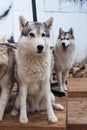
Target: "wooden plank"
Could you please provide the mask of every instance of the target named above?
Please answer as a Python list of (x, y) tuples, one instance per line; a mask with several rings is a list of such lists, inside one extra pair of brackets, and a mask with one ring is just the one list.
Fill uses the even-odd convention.
[(67, 129), (70, 130), (87, 130), (87, 125), (81, 125), (83, 124), (79, 125), (81, 124), (77, 125), (69, 125)]
[(69, 98), (68, 101), (68, 111), (67, 116), (68, 114), (67, 119), (68, 117), (67, 122), (68, 126), (67, 124), (68, 128), (67, 126), (68, 130), (87, 130), (87, 98)]
[(71, 97), (87, 97), (87, 78), (68, 78), (68, 96)]
[(66, 97), (61, 98), (57, 97), (56, 100), (57, 103), (61, 103), (65, 108), (64, 111), (55, 110), (55, 113), (58, 118), (58, 123), (54, 124), (48, 122), (47, 117), (46, 111), (43, 112), (39, 112), (29, 113), (28, 117), (29, 119), (29, 123), (25, 124), (27, 125), (20, 124), (18, 120), (19, 120), (19, 116), (15, 117), (11, 117), (10, 113), (11, 109), (11, 105), (9, 109), (9, 106), (7, 110), (5, 113), (5, 114), (4, 118), (2, 122), (0, 122), (0, 130), (10, 130), (8, 129), (15, 130), (47, 130), (45, 129), (50, 130), (66, 130)]

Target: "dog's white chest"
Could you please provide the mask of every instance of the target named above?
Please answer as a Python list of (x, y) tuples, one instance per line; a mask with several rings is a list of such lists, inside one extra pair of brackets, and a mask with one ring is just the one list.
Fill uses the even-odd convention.
[(38, 57), (40, 58), (36, 57), (30, 57), (26, 58), (25, 56), (25, 59), (21, 58), (18, 64), (19, 70), (18, 68), (19, 72), (17, 73), (20, 73), (21, 77), (22, 78), (24, 78), (22, 79), (30, 83), (31, 82), (35, 81), (36, 79), (36, 81), (43, 80), (50, 77), (50, 68), (51, 62), (50, 64), (51, 61), (49, 56), (49, 59), (47, 55), (46, 57)]
[(56, 58), (56, 68), (59, 70), (65, 71), (69, 69), (70, 69), (70, 68), (72, 64), (72, 55), (71, 54), (67, 55), (69, 54), (58, 54)]

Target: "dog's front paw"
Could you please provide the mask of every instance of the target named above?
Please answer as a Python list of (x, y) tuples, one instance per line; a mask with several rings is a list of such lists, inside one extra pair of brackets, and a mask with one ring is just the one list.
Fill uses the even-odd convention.
[(26, 117), (20, 117), (19, 122), (23, 124), (25, 124), (29, 122), (28, 118)]
[(58, 120), (56, 116), (54, 115), (55, 116), (51, 116), (48, 118), (49, 122), (54, 123), (56, 123)]

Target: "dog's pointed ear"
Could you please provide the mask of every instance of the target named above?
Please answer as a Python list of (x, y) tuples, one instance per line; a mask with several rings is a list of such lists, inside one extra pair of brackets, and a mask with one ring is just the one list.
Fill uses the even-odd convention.
[(63, 30), (60, 26), (59, 30), (59, 34), (62, 34), (63, 32)]
[(61, 34), (64, 32), (62, 28), (60, 26), (59, 31), (58, 39), (62, 38), (61, 37)]
[(73, 31), (72, 27), (71, 27), (68, 32), (72, 35), (73, 35)]
[(53, 22), (53, 17), (52, 17), (48, 19), (45, 23), (48, 29), (51, 30), (51, 29)]
[(21, 32), (22, 32), (24, 27), (27, 22), (27, 20), (23, 17), (25, 16), (19, 16), (19, 27)]

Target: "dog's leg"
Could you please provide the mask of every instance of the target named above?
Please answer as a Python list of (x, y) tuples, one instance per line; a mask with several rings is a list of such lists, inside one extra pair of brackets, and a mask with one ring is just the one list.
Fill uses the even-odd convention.
[(68, 72), (64, 72), (62, 75), (62, 80), (63, 88), (66, 92), (67, 91), (67, 87), (65, 83), (67, 79), (67, 76)]
[(46, 101), (46, 106), (47, 110), (48, 120), (53, 123), (57, 122), (57, 118), (54, 113), (52, 106), (51, 97), (51, 95), (50, 90), (51, 92), (50, 87), (50, 81), (51, 80), (47, 79), (42, 83), (42, 86), (44, 90), (43, 90), (45, 95)]
[(0, 100), (0, 121), (2, 121), (2, 120), (6, 106), (9, 98), (10, 93), (10, 89), (7, 85), (6, 87), (2, 87), (2, 90)]
[(20, 117), (19, 122), (22, 123), (27, 123), (28, 122), (27, 111), (27, 97), (28, 89), (27, 91), (28, 87), (29, 86), (23, 85), (21, 85), (19, 89), (20, 99)]
[(58, 72), (57, 75), (58, 82), (59, 92), (61, 92), (65, 93), (65, 92), (62, 85), (62, 72)]

